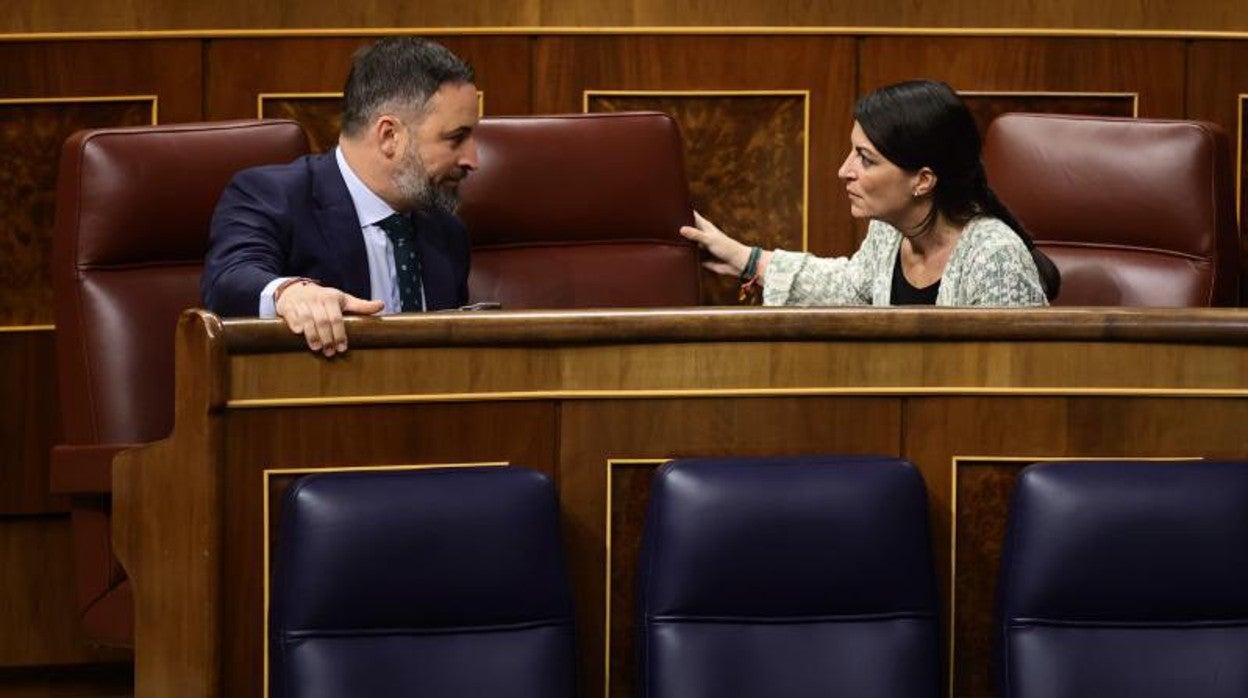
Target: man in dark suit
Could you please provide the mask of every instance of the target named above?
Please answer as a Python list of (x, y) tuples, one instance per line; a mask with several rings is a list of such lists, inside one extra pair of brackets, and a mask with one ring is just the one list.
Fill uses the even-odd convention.
[(253, 168), (237, 174), (220, 198), (213, 220), (201, 288), (204, 304), (219, 315), (282, 317), (293, 333), (303, 334), (310, 348), (329, 356), (347, 350), (347, 340), (342, 319), (343, 313), (413, 312), (457, 307), (466, 303), (470, 248), (465, 231), (454, 215), (458, 185), (478, 164), (473, 132), (478, 119), (478, 101), (472, 68), (441, 45), (413, 37), (387, 38), (356, 53), (344, 90), (342, 125), (338, 147), (326, 154), (306, 156), (286, 165)]

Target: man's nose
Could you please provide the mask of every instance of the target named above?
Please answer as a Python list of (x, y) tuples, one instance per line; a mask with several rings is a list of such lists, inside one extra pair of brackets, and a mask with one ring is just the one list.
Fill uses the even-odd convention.
[(470, 138), (465, 145), (465, 149), (462, 157), (460, 158), (459, 165), (469, 171), (474, 171), (478, 169), (479, 165), (477, 146), (474, 138)]

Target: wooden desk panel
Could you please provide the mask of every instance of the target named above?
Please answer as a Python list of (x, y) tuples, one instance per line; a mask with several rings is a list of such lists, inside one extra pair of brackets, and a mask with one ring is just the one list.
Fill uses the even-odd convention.
[(907, 456), (926, 479), (952, 658), (951, 691), (977, 696), (987, 685), (991, 646), (991, 601), (1000, 529), (1014, 474), (1027, 459), (1130, 456), (1248, 458), (1238, 427), (1248, 418), (1248, 312), (1136, 310), (780, 310), (707, 308), (677, 311), (451, 314), (349, 321), (353, 347), (345, 359), (325, 361), (310, 354), (278, 324), (186, 315), (179, 334), (178, 419), (172, 439), (119, 457), (115, 475), (115, 539), (136, 588), (137, 695), (261, 695), (263, 690), (265, 470), (501, 461), (543, 469), (556, 476), (578, 616), (585, 694), (630, 696), (633, 678), (631, 624), (633, 572), (651, 468), (669, 457), (731, 454), (878, 453)]

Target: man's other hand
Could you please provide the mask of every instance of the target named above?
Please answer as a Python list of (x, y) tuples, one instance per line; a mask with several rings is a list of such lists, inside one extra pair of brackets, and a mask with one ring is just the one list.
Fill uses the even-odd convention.
[(301, 280), (282, 290), (275, 304), (275, 313), (284, 319), (292, 333), (303, 334), (310, 349), (328, 357), (347, 351), (348, 345), (343, 319), (343, 314), (376, 314), (385, 308), (381, 300), (363, 300), (333, 288), (323, 287), (306, 280)]

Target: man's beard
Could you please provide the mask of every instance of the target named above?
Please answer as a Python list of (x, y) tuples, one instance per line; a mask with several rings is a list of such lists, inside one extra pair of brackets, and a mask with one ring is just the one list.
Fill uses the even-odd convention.
[(402, 165), (394, 176), (394, 184), (399, 193), (412, 210), (423, 210), (454, 215), (458, 206), (458, 183), (467, 175), (463, 168), (456, 168), (445, 181), (453, 186), (439, 186), (428, 173), (417, 151), (413, 148), (404, 159)]

